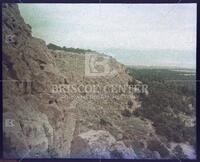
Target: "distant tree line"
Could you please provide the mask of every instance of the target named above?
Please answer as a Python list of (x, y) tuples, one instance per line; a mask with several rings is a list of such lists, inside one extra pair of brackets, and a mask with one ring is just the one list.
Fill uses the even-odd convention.
[(75, 48), (69, 47), (71, 48), (64, 47), (66, 46), (61, 47), (57, 45), (50, 43), (46, 46), (50, 49), (55, 50), (62, 50), (68, 52), (72, 52), (81, 54), (85, 54), (87, 52), (96, 52), (89, 49), (85, 49)]

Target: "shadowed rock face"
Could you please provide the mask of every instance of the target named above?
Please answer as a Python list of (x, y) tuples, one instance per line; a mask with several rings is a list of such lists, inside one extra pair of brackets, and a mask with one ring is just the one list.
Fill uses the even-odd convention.
[(4, 97), (3, 101), (4, 105), (4, 121), (5, 123), (10, 120), (14, 120), (14, 126), (4, 125), (4, 138), (6, 142), (4, 144), (5, 149), (4, 154), (5, 157), (45, 157), (56, 156), (60, 157), (69, 156), (71, 141), (73, 137), (76, 119), (72, 117), (71, 113), (63, 112), (65, 105), (59, 105), (56, 103), (50, 104), (52, 100), (59, 99), (60, 96), (53, 96), (49, 90), (51, 84), (57, 84), (63, 80), (64, 78), (55, 65), (53, 57), (46, 46), (44, 41), (31, 36), (31, 29), (29, 25), (26, 25), (23, 19), (20, 15), (17, 5), (11, 4), (4, 4), (3, 7), (3, 76), (4, 80), (3, 85), (3, 91)]
[[(2, 25), (3, 29), (3, 83), (4, 139), (4, 157), (11, 158), (25, 158), (29, 157), (33, 158), (52, 157), (57, 157), (61, 158), (73, 156), (85, 156), (85, 146), (88, 150), (88, 158), (103, 156), (105, 158), (137, 158), (132, 148), (134, 142), (140, 140), (144, 143), (148, 140), (154, 138), (149, 134), (155, 134), (154, 129), (147, 120), (143, 121), (138, 118), (124, 116), (122, 112), (125, 110), (131, 115), (134, 110), (140, 107), (140, 103), (137, 95), (133, 94), (120, 93), (112, 94), (114, 93), (103, 94), (103, 97), (91, 98), (91, 93), (86, 93), (52, 92), (54, 85), (60, 85), (64, 86), (73, 84), (76, 88), (79, 85), (98, 85), (101, 87), (108, 85), (128, 85), (129, 82), (138, 82), (126, 74), (124, 66), (112, 58), (109, 58), (110, 66), (118, 72), (112, 77), (89, 77), (85, 76), (84, 68), (85, 64), (85, 55), (61, 51), (57, 51), (49, 50), (43, 40), (31, 36), (31, 27), (25, 23), (16, 4), (3, 4), (3, 21)], [(101, 150), (96, 152), (91, 151), (94, 149)]]

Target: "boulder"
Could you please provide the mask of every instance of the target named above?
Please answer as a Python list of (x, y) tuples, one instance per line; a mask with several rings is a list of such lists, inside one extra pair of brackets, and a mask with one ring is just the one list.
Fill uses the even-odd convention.
[(121, 141), (116, 141), (116, 140), (108, 131), (100, 130), (90, 130), (88, 131), (80, 134), (76, 137), (74, 139), (72, 142), (71, 151), (71, 157), (78, 158), (91, 158), (116, 159), (135, 159), (136, 155), (133, 149), (131, 148), (126, 147), (124, 143)]

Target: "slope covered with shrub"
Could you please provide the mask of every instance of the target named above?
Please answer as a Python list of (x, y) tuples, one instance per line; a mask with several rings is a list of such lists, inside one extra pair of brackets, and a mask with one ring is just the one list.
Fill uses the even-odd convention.
[(136, 68), (128, 68), (129, 74), (133, 76), (137, 79), (148, 85), (149, 96), (141, 95), (142, 104), (141, 108), (136, 111), (135, 115), (142, 117), (148, 118), (152, 121), (157, 133), (168, 138), (169, 141), (180, 142), (190, 142), (191, 144), (195, 144), (195, 104), (196, 100), (195, 81), (195, 77), (194, 72), (164, 69), (154, 69), (142, 68), (144, 69)]

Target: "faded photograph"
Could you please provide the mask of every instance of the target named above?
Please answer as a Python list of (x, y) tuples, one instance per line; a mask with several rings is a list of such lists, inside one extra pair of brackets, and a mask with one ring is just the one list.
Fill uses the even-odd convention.
[(5, 159), (48, 158), (77, 158), (102, 159), (196, 159), (196, 4), (116, 4), (37, 4), (3, 3), (2, 8), (2, 35), (3, 107), (3, 155)]

